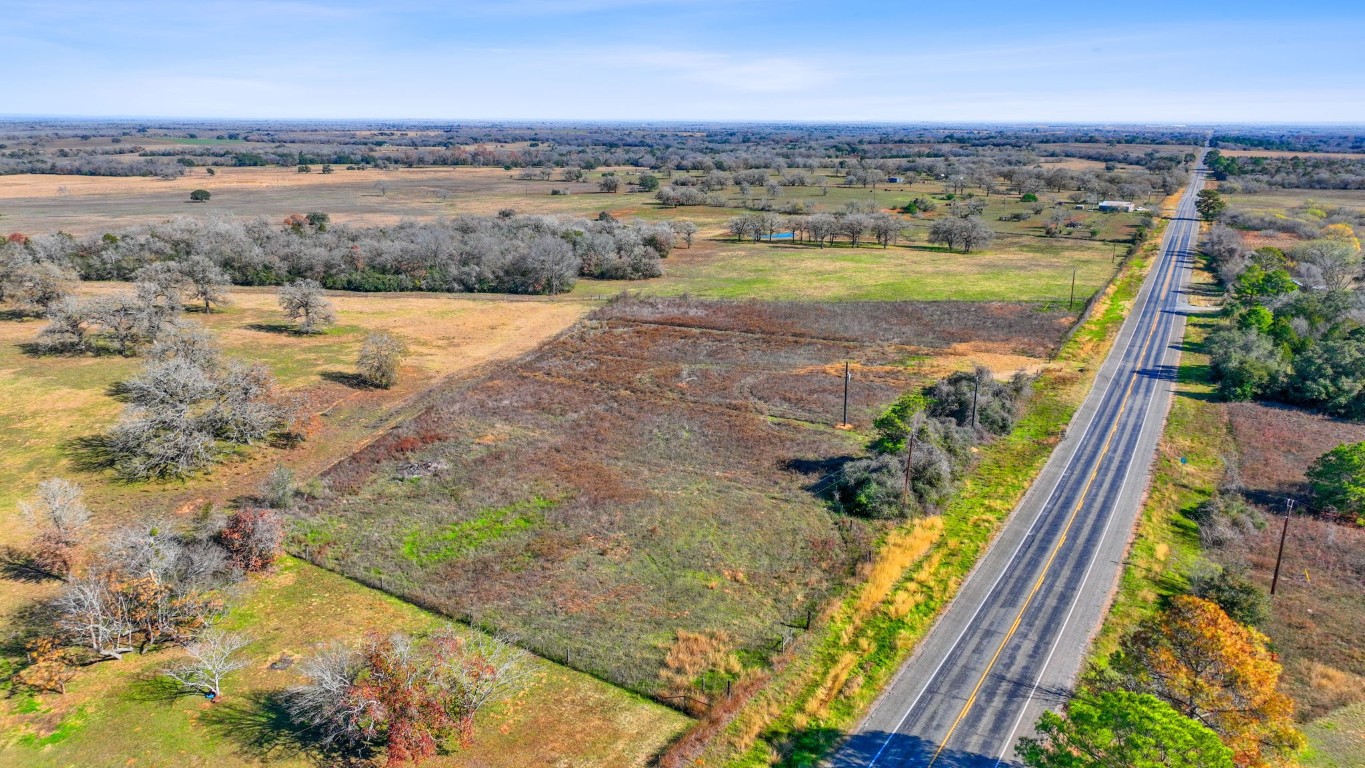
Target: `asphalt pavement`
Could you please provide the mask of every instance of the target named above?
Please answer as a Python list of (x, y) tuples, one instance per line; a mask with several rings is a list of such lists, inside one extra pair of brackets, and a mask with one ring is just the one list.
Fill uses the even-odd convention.
[(1193, 202), (1205, 174), (1196, 171), (1164, 236), (1157, 259), (1088, 395), (1047, 465), (953, 601), (856, 730), (828, 762), (837, 768), (871, 767), (991, 768), (1017, 764), (1013, 749), (1045, 709), (1064, 703), (1121, 573), (1124, 554), (1137, 517), (1173, 391), (1188, 305), (1185, 296), (1191, 259), (1198, 235), (1198, 219)]

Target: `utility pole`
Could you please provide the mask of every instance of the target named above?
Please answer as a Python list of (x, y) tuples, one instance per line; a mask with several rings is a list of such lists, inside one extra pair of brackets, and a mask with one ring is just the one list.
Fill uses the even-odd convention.
[(1068, 305), (1068, 310), (1072, 309), (1074, 303), (1077, 268), (1073, 267), (1073, 273), (1071, 279), (1071, 288), (1070, 297)]
[(918, 413), (912, 417), (909, 432), (906, 439), (907, 450), (904, 474), (904, 482), (902, 498), (902, 511), (908, 514), (912, 464), (914, 447), (918, 425)]
[(1286, 499), (1286, 512), (1274, 570), (1270, 592), (1271, 596), (1275, 595), (1277, 587), (1289, 524), (1290, 516), (1295, 505), (1294, 499)]
[(847, 360), (845, 364), (844, 381), (843, 406), (843, 415), (841, 424), (848, 427), (848, 409), (849, 389), (851, 378), (850, 365)]
[(971, 424), (974, 429), (977, 425), (977, 408), (980, 384), (980, 377), (978, 372), (974, 377), (974, 382), (975, 384), (972, 405), (971, 418)]

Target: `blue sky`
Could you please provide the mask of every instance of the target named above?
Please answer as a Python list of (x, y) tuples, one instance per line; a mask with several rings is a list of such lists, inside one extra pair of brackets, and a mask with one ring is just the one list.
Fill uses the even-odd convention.
[(1365, 123), (1365, 3), (1323, 2), (1013, 2), (826, 2), (738, 0), (484, 0), (445, 3), (397, 0), (380, 3), (243, 1), (152, 2), (0, 0), (0, 112), (12, 114), (242, 118), (923, 121), (1316, 122)]

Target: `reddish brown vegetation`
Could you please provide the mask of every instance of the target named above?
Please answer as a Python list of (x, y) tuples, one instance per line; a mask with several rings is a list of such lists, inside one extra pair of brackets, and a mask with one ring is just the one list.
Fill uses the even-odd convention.
[(669, 646), (684, 633), (733, 638), (732, 650), (771, 654), (787, 630), (849, 576), (875, 532), (874, 523), (835, 516), (816, 493), (840, 460), (861, 451), (862, 437), (830, 428), (841, 417), (843, 361), (856, 363), (849, 419), (864, 426), (903, 391), (924, 383), (913, 362), (947, 344), (983, 337), (1019, 350), (1046, 351), (1064, 330), (1059, 317), (1025, 305), (728, 303), (672, 300), (619, 300), (505, 371), (450, 389), (421, 414), (327, 473), (330, 486), (350, 494), (312, 511), (296, 543), (305, 555), (440, 611), (513, 634), (535, 650), (639, 690), (658, 693), (685, 688), (686, 676), (661, 680)]
[(218, 536), (233, 565), (247, 572), (257, 572), (271, 568), (282, 551), (283, 526), (278, 512), (270, 509), (248, 508), (233, 513)]
[(1252, 494), (1301, 495), (1305, 490), (1304, 474), (1309, 465), (1321, 455), (1343, 443), (1365, 441), (1365, 424), (1357, 423), (1334, 418), (1291, 406), (1244, 402), (1225, 405), (1240, 454), (1241, 480)]

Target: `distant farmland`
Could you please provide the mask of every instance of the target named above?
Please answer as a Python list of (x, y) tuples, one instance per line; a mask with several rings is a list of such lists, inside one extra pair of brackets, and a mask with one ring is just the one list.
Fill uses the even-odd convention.
[(818, 495), (822, 481), (841, 460), (860, 453), (865, 436), (832, 429), (839, 416), (844, 360), (855, 363), (849, 418), (863, 427), (898, 395), (969, 359), (951, 354), (955, 344), (1035, 363), (1055, 347), (1072, 316), (1027, 304), (917, 303), (772, 303), (623, 299), (608, 306), (511, 367), (441, 394), (429, 409), (326, 474), (335, 496), (308, 510), (292, 543), (303, 556), (438, 610), (513, 636), (533, 650), (642, 692), (660, 696), (676, 692), (663, 677), (675, 665), (706, 685), (777, 649), (813, 607), (851, 575), (879, 532), (872, 524), (833, 513)]

